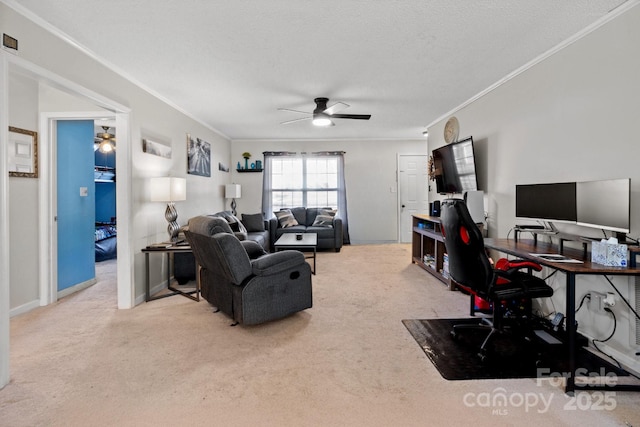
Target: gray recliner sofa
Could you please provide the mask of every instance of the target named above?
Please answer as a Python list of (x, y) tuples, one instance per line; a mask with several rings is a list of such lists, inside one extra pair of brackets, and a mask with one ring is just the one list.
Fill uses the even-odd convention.
[(312, 307), (312, 294), (311, 269), (302, 252), (290, 250), (274, 253), (266, 253), (260, 245), (252, 241), (240, 241), (233, 233), (225, 219), (215, 217), (199, 216), (190, 219), (185, 234), (200, 268), (201, 293), (204, 299), (239, 323), (248, 325), (257, 324), (285, 317), (296, 312)]
[[(208, 216), (223, 218), (226, 220), (234, 235), (241, 241), (248, 240), (256, 242), (266, 251), (270, 251), (271, 249), (269, 228), (270, 222), (264, 219), (262, 214), (242, 214), (242, 222), (229, 211), (222, 211)], [(195, 279), (195, 260), (193, 254), (189, 253), (176, 253), (174, 256), (174, 276), (178, 283), (182, 285), (190, 281)]]

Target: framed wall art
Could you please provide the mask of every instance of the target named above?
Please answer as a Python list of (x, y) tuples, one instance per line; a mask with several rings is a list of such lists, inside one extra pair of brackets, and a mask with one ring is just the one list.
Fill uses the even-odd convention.
[(210, 143), (199, 138), (192, 138), (191, 135), (187, 134), (187, 173), (201, 176), (210, 177), (211, 175), (211, 147)]
[(16, 177), (38, 178), (38, 137), (37, 132), (10, 126), (9, 131), (8, 164), (9, 176)]
[(145, 137), (142, 142), (143, 142), (143, 152), (154, 155), (169, 159), (171, 159), (172, 155), (172, 149), (170, 146), (151, 140)]

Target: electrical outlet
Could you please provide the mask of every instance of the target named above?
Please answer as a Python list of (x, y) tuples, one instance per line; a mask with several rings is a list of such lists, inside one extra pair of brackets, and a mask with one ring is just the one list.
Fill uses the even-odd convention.
[(605, 301), (607, 297), (606, 294), (594, 291), (590, 291), (591, 296), (588, 304), (591, 311), (598, 312), (604, 312), (605, 305)]
[(616, 301), (615, 300), (615, 294), (611, 292), (607, 292), (606, 297), (603, 301), (604, 305), (607, 307), (611, 307), (615, 306)]

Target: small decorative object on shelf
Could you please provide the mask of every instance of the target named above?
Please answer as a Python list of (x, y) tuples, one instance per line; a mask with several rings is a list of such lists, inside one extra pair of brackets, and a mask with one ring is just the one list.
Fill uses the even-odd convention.
[(241, 164), (239, 161), (237, 164), (237, 170), (241, 170), (242, 168)]
[(244, 169), (249, 169), (248, 161), (251, 157), (251, 153), (247, 152), (243, 152), (245, 153), (242, 153), (242, 156), (245, 160), (245, 165)]

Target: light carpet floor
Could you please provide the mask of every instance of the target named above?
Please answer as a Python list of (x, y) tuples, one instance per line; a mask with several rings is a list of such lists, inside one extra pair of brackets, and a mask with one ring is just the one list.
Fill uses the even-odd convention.
[[(468, 307), (467, 297), (446, 287), (410, 262), (410, 244), (345, 246), (341, 253), (325, 252), (318, 253), (318, 274), (313, 277), (314, 307), (285, 319), (254, 327), (230, 327), (230, 318), (213, 311), (206, 301), (194, 302), (179, 295), (146, 303), (128, 311), (116, 309), (115, 275), (102, 265), (99, 283), (54, 304), (11, 318), (11, 382), (0, 393), (0, 426), (452, 426), (565, 425), (596, 426), (640, 425), (639, 393), (614, 393), (612, 405), (597, 404), (594, 394), (573, 401), (562, 392), (561, 384), (549, 380), (521, 379), (511, 380), (449, 381), (442, 378), (403, 325), (401, 319), (465, 317)], [(507, 396), (505, 406), (493, 398)]]

